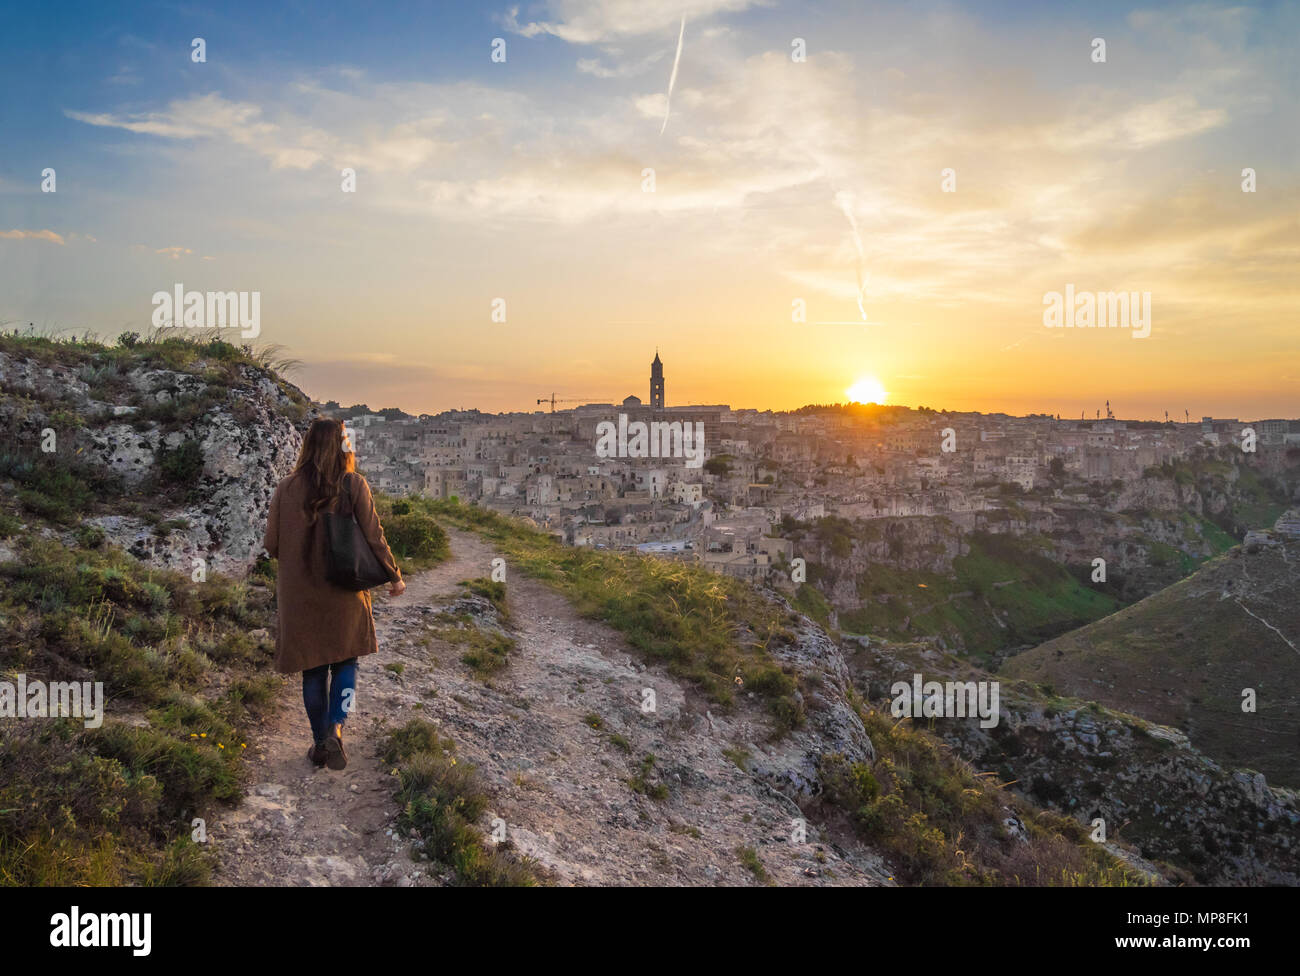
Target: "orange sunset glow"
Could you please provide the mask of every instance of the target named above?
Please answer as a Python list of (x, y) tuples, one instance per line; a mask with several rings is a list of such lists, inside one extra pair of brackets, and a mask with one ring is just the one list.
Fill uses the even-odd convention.
[[(129, 86), (60, 91), (46, 118), (106, 180), (73, 197), (68, 179), (35, 210), (10, 174), (0, 186), (0, 320), (52, 329), (147, 329), (150, 293), (173, 287), (261, 291), (262, 341), (282, 345), (303, 363), (296, 376), (309, 393), (426, 413), (465, 405), (493, 411), (531, 410), (540, 395), (607, 400), (637, 390), (656, 346), (669, 369), (668, 401), (777, 409), (868, 396), (853, 363), (869, 363), (895, 404), (965, 410), (1090, 414), (1108, 398), (1121, 416), (1206, 415), (1274, 416), (1293, 412), (1300, 375), (1295, 329), (1298, 186), (1294, 74), (1276, 70), (1288, 58), (1282, 10), (1200, 7), (1115, 17), (1025, 7), (1011, 19), (977, 8), (852, 7), (810, 22), (797, 7), (774, 6), (759, 27), (704, 6), (701, 16), (647, 12), (634, 23), (600, 3), (581, 16), (506, 30), (520, 59), (540, 33), (564, 50), (560, 60), (473, 60), (439, 72), (398, 61), (357, 68), (312, 57), (256, 72), (199, 73), (163, 98)], [(1045, 328), (1044, 295), (1065, 291), (1150, 294), (1151, 330)], [(55, 157), (34, 138), (22, 172), (38, 172)], [(1106, 29), (1111, 57), (1094, 63), (1085, 40)], [(786, 50), (788, 36), (807, 41), (803, 61)]]

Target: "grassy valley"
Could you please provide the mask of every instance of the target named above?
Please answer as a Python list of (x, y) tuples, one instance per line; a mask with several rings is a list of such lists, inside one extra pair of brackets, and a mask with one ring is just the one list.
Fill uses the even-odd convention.
[[(1296, 760), (1300, 740), (1300, 603), (1294, 598), (1300, 583), (1300, 549), (1293, 540), (1272, 546), (1236, 548), (1203, 566), (1194, 575), (1105, 619), (1042, 644), (1009, 660), (1002, 671), (1074, 696), (1089, 699), (1183, 730), (1199, 750), (1229, 765), (1258, 769), (1278, 784), (1300, 787), (1300, 764)], [(1243, 710), (1243, 695), (1248, 688), (1255, 692), (1255, 711)]]
[[(819, 522), (813, 530), (826, 546), (821, 559), (808, 562), (808, 581), (795, 593), (795, 605), (827, 626), (849, 634), (870, 634), (900, 641), (931, 635), (988, 663), (1007, 648), (1036, 643), (1114, 612), (1123, 604), (1111, 587), (1090, 584), (1082, 567), (1074, 573), (1050, 557), (1050, 543), (1043, 538), (978, 532), (962, 537), (963, 552), (951, 560), (951, 572), (899, 568), (884, 561), (857, 568), (846, 567), (854, 537), (875, 530), (870, 524), (827, 519)], [(852, 587), (854, 605), (834, 612), (827, 594), (842, 594), (846, 583)]]

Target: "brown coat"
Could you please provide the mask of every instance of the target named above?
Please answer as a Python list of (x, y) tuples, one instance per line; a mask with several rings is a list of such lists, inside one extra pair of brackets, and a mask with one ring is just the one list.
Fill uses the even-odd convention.
[[(322, 516), (310, 527), (302, 507), (306, 487), (303, 479), (292, 475), (280, 482), (272, 495), (264, 543), (267, 552), (278, 559), (277, 583), (278, 627), (275, 667), (281, 673), (292, 673), (378, 651), (368, 591), (352, 592), (333, 585), (325, 580), (327, 540)], [(388, 545), (366, 479), (351, 471), (344, 476), (344, 490), (349, 491), (356, 519), (377, 557), (394, 582), (402, 577)], [(347, 511), (347, 503), (341, 495), (334, 511)]]

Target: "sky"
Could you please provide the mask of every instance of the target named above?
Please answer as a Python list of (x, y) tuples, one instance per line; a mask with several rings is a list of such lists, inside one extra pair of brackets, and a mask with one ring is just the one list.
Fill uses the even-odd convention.
[[(289, 376), (315, 398), (428, 413), (450, 408), (533, 410), (539, 397), (606, 401), (648, 395), (649, 365), (657, 350), (665, 365), (667, 401), (778, 409), (846, 400), (846, 390), (884, 388), (891, 404), (1089, 417), (1108, 400), (1121, 418), (1300, 417), (1300, 74), (1295, 56), (1300, 4), (756, 2), (752, 0), (553, 0), (489, 3), (190, 3), (3, 5), (0, 13), (0, 324), (106, 337), (149, 330), (157, 291), (241, 291), (260, 295), (259, 344), (276, 344), (302, 364)], [(1150, 330), (1047, 328), (1045, 296), (1072, 293), (1150, 292)]]

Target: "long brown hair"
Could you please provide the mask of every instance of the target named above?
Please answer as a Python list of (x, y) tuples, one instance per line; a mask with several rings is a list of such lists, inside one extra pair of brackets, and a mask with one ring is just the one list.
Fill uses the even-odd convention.
[(300, 455), (293, 474), (306, 480), (307, 490), (302, 508), (310, 526), (315, 523), (320, 512), (330, 506), (340, 494), (344, 475), (355, 470), (355, 453), (344, 451), (344, 425), (337, 419), (324, 418), (313, 421), (304, 439)]

